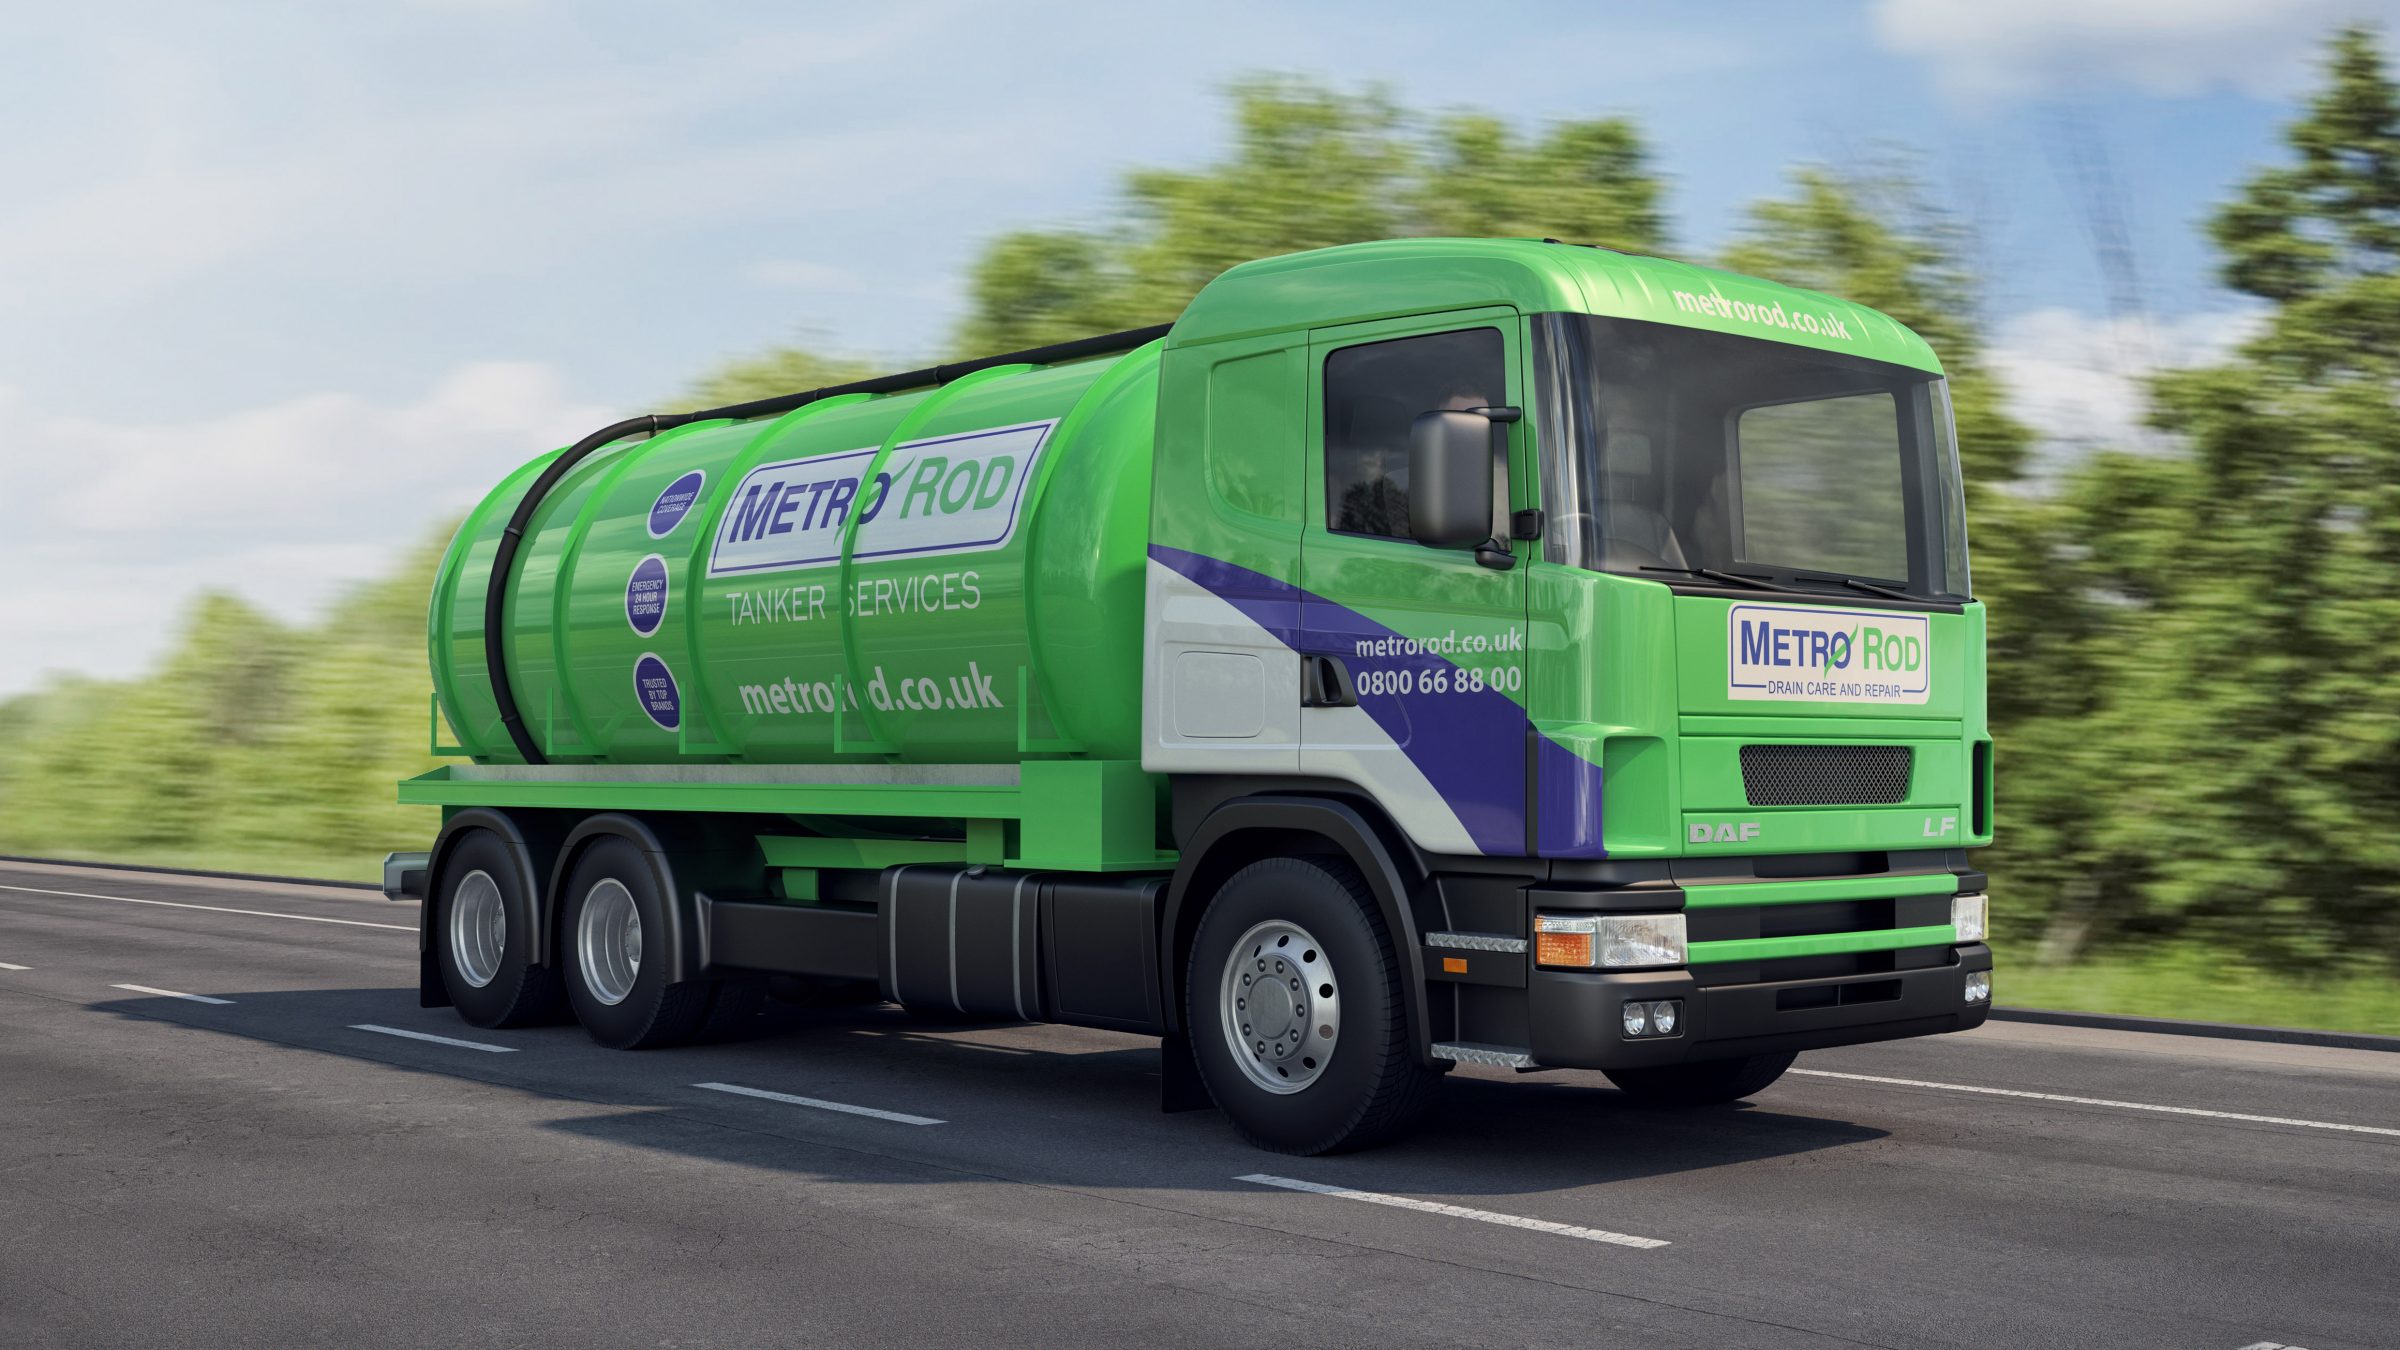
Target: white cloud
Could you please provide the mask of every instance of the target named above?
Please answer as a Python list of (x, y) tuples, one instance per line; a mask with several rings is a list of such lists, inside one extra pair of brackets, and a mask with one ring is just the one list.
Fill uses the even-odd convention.
[(2052, 468), (2098, 449), (2143, 449), (2157, 446), (2158, 434), (2143, 425), (2149, 401), (2144, 381), (2156, 371), (2206, 365), (2219, 360), (2259, 330), (2262, 316), (2253, 311), (2198, 313), (2167, 320), (2107, 319), (2053, 307), (2019, 315), (2000, 325), (1988, 360), (2007, 391), (2010, 411), (2035, 430), (2041, 460)]
[(2187, 96), (2226, 86), (2260, 98), (2287, 95), (2301, 85), (2328, 31), (2347, 20), (2400, 18), (2396, 0), (2215, 0), (1877, 0), (1873, 18), (1878, 39), (1887, 49), (1929, 60), (1942, 87), (1970, 101), (1994, 101), (2017, 96), (2093, 94), (2096, 86), (2125, 85), (2156, 95)]
[(0, 517), (11, 573), (36, 582), (20, 588), (0, 662), (0, 697), (29, 688), (48, 670), (117, 677), (136, 673), (159, 653), (195, 593), (229, 590), (290, 620), (308, 616), (349, 585), (382, 575), (438, 521), (463, 511), (517, 464), (611, 420), (609, 410), (571, 398), (556, 370), (534, 363), (492, 361), (461, 366), (413, 401), (390, 406), (342, 393), (320, 393), (188, 422), (137, 424), (41, 413), (18, 394), (9, 401), (18, 429), (0, 453), (0, 475), (10, 486)]

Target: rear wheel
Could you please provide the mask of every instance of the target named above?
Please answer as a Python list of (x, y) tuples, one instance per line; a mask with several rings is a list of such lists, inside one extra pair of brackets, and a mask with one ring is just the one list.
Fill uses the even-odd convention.
[(447, 855), (436, 891), (433, 942), (445, 989), (462, 1018), (475, 1027), (496, 1028), (522, 1026), (555, 1017), (559, 1006), (559, 982), (552, 969), (532, 963), (532, 931), (516, 917), (535, 912), (529, 897), (523, 894), (520, 863), (511, 845), (493, 830), (473, 829), (462, 836)]
[(1230, 878), (1211, 900), (1195, 935), (1186, 983), (1186, 1026), (1208, 1094), (1245, 1138), (1261, 1147), (1298, 1155), (1371, 1147), (1407, 1131), (1430, 1103), (1440, 1073), (1416, 1063), (1407, 1028), (1400, 961), (1366, 880), (1344, 859), (1285, 857), (1255, 862)]
[(1716, 1105), (1751, 1096), (1775, 1082), (1795, 1062), (1796, 1054), (1785, 1053), (1663, 1066), (1603, 1070), (1612, 1083), (1644, 1104), (1681, 1107)]
[(567, 996), (576, 1016), (593, 1040), (610, 1048), (633, 1049), (678, 1044), (691, 1038), (709, 1013), (715, 982), (710, 980), (670, 981), (658, 949), (658, 938), (671, 930), (665, 899), (646, 856), (627, 840), (605, 837), (585, 850), (568, 878), (560, 946), (568, 958)]

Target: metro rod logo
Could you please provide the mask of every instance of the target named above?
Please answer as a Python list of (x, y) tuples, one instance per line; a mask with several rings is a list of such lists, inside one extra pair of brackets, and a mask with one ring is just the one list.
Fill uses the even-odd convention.
[(1735, 604), (1727, 610), (1728, 697), (1735, 700), (1923, 704), (1930, 698), (1930, 621), (1924, 615), (1814, 607)]
[(906, 442), (896, 446), (870, 481), (863, 481), (880, 451), (872, 447), (758, 466), (735, 487), (713, 543), (708, 573), (711, 577), (812, 568), (839, 562), (844, 531), (856, 511), (855, 560), (963, 553), (1002, 547), (1013, 537), (1026, 489), (1055, 420)]

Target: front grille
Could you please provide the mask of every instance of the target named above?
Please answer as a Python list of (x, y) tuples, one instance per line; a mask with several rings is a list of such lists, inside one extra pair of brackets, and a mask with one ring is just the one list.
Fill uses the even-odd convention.
[(1895, 804), (1906, 800), (1913, 763), (1912, 746), (1841, 746), (1794, 744), (1757, 744), (1741, 746), (1740, 759), (1747, 804), (1754, 806), (1831, 806)]

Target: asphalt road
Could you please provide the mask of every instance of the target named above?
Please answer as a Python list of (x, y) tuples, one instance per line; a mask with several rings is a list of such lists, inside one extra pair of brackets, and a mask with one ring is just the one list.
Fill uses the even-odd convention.
[(490, 1033), (414, 1005), (414, 910), (358, 891), (0, 864), (0, 1345), (1345, 1345), (2363, 1347), (2400, 1345), (2400, 1055), (2027, 1026), (1816, 1054), (1749, 1105), (1682, 1114), (1634, 1108), (1593, 1074), (1462, 1070), (1424, 1134), (1378, 1153), (1303, 1160), (1249, 1150), (1212, 1113), (1159, 1114), (1154, 1044), (1086, 1029), (922, 1025), (891, 1009), (777, 1013), (742, 1041), (631, 1055), (593, 1047), (573, 1026)]

